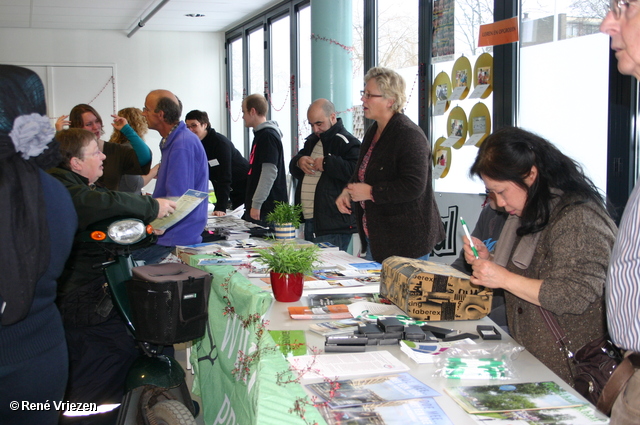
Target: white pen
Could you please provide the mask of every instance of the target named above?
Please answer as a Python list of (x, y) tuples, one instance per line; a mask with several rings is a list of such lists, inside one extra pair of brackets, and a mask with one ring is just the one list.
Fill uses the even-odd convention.
[(467, 226), (466, 223), (462, 217), (460, 217), (460, 220), (464, 231), (470, 243), (470, 246), (473, 252), (476, 259), (480, 259), (477, 251), (475, 247)]

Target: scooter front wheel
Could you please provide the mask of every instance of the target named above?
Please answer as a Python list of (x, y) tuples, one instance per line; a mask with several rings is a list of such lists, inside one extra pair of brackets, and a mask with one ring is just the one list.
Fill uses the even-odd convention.
[(196, 425), (196, 422), (193, 416), (187, 407), (177, 400), (165, 400), (154, 405), (151, 409), (151, 411), (155, 417), (159, 425)]

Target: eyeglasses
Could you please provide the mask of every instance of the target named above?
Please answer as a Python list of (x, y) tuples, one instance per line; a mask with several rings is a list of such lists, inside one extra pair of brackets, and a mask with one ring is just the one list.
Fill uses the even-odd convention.
[(619, 19), (626, 10), (627, 10), (631, 3), (636, 3), (638, 0), (611, 0), (610, 5), (610, 9), (616, 19)]
[(383, 97), (385, 96), (377, 94), (373, 94), (363, 91), (365, 90), (361, 90), (360, 92), (361, 96), (367, 99), (378, 97)]

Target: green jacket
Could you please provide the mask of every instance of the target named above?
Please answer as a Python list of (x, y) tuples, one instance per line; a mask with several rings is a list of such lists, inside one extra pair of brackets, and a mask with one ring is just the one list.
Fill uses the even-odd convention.
[[(91, 224), (113, 217), (128, 217), (142, 219), (146, 224), (157, 217), (159, 206), (158, 202), (149, 196), (109, 190), (103, 187), (88, 184), (88, 180), (80, 175), (68, 170), (60, 168), (52, 168), (47, 172), (62, 183), (70, 193), (78, 216), (78, 232), (85, 230)], [(66, 294), (102, 276), (102, 270), (93, 268), (94, 265), (106, 261), (108, 255), (102, 246), (94, 243), (75, 242), (63, 273), (58, 282), (58, 296)]]

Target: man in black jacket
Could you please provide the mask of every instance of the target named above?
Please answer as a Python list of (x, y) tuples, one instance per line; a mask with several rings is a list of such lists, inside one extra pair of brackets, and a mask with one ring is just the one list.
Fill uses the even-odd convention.
[(235, 147), (229, 139), (212, 128), (206, 111), (192, 110), (185, 116), (185, 123), (188, 129), (198, 136), (204, 147), (207, 157), (209, 168), (209, 179), (213, 186), (217, 200), (213, 216), (225, 216), (229, 200), (231, 200), (231, 209), (235, 209), (245, 203), (245, 194), (247, 183), (247, 176), (249, 169), (249, 163)]
[(313, 132), (306, 140), (303, 148), (292, 159), (289, 166), (291, 175), (297, 180), (296, 196), (295, 201), (303, 206), (303, 211), (305, 239), (314, 242), (329, 242), (346, 251), (353, 235), (357, 231), (354, 215), (341, 214), (337, 208), (334, 200), (342, 191), (353, 174), (359, 154), (360, 141), (345, 129), (340, 118), (336, 118), (335, 106), (328, 99), (318, 99), (309, 106), (307, 117)]

